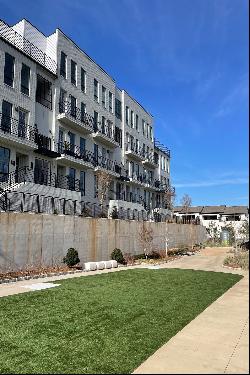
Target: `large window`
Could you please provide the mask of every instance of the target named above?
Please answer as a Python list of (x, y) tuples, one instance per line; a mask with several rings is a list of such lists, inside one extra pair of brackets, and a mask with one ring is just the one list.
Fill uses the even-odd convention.
[(98, 129), (98, 114), (95, 110), (94, 112), (94, 131), (97, 131)]
[(27, 95), (29, 95), (30, 87), (29, 89), (30, 83), (30, 69), (27, 65), (23, 64), (22, 63), (21, 78), (21, 92)]
[(12, 104), (4, 100), (3, 99), (2, 106), (2, 111), (1, 126), (1, 130), (5, 131), (6, 132), (10, 132), (11, 130), (11, 126), (12, 108)]
[(130, 122), (131, 128), (135, 127), (134, 126), (134, 113), (131, 109)]
[(121, 119), (122, 115), (121, 117), (121, 101), (117, 99), (115, 99), (115, 114), (118, 119)]
[(136, 113), (135, 120), (135, 127), (138, 132), (138, 123), (139, 119), (137, 114)]
[(125, 111), (125, 116), (126, 124), (130, 123), (129, 122), (129, 108), (127, 105)]
[(105, 109), (106, 107), (106, 89), (103, 85), (102, 87), (102, 105)]
[(112, 113), (113, 113), (113, 95), (110, 91), (109, 93), (109, 112)]
[(98, 82), (95, 78), (94, 80), (94, 98), (97, 102), (98, 100)]
[(18, 136), (21, 137), (25, 137), (26, 133), (26, 128), (28, 113), (25, 111), (21, 109), (19, 109), (19, 113), (18, 128)]
[(77, 108), (76, 110), (77, 106), (77, 102), (75, 97), (71, 95), (70, 98), (70, 112), (71, 116), (75, 118), (76, 116)]
[(85, 120), (86, 108), (86, 104), (82, 102), (81, 103), (81, 122), (84, 122)]
[(77, 67), (76, 63), (72, 60), (71, 61), (71, 83), (76, 86), (76, 75)]
[(47, 81), (46, 79), (39, 75), (37, 75), (37, 82), (36, 97), (36, 101), (41, 104), (50, 109), (52, 109), (52, 86), (51, 82)]
[(0, 181), (2, 181), (9, 172), (9, 165), (10, 155), (10, 151), (8, 148), (0, 147)]
[(81, 88), (82, 92), (86, 93), (86, 73), (84, 69), (82, 67), (81, 70)]
[(5, 58), (4, 75), (4, 83), (12, 87), (13, 87), (14, 77), (14, 70), (15, 58), (7, 53), (5, 53)]
[(60, 68), (60, 75), (66, 79), (66, 66), (67, 66), (66, 64), (67, 58), (66, 54), (62, 51), (61, 52)]

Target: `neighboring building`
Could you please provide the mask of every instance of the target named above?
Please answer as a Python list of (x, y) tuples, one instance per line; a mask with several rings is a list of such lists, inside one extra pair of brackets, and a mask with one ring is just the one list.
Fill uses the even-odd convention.
[(48, 197), (70, 199), (77, 202), (98, 203), (97, 193), (98, 187), (98, 171), (104, 170), (114, 177), (108, 197), (110, 206), (133, 211), (160, 211), (166, 215), (169, 211), (165, 201), (164, 192), (170, 185), (170, 151), (154, 139), (154, 126), (152, 116), (134, 99), (124, 90), (120, 90), (111, 76), (106, 72), (59, 29), (47, 38), (25, 19), (10, 28), (4, 21), (0, 21), (0, 186), (2, 192), (22, 192), (44, 198)]
[(240, 238), (239, 230), (242, 226), (245, 221), (249, 221), (249, 208), (246, 206), (230, 206), (223, 205), (219, 206), (200, 206), (190, 207), (186, 210), (182, 207), (175, 207), (173, 211), (175, 216), (183, 219), (190, 220), (199, 220), (200, 224), (208, 228), (212, 225), (217, 227), (220, 232), (227, 224), (231, 224), (234, 228), (237, 236)]

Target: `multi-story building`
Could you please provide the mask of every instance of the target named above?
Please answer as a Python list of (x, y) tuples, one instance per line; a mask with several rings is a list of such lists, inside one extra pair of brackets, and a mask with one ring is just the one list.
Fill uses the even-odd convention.
[(200, 224), (206, 227), (207, 229), (212, 228), (217, 228), (219, 234), (229, 224), (234, 228), (235, 232), (237, 238), (241, 238), (242, 234), (241, 235), (242, 224), (249, 221), (249, 210), (247, 206), (231, 206), (221, 205), (219, 206), (195, 206), (186, 208), (182, 207), (175, 207), (173, 211), (175, 216), (181, 218), (185, 221), (186, 220), (199, 220)]
[(2, 192), (16, 192), (36, 195), (37, 199), (52, 197), (58, 200), (58, 208), (60, 212), (60, 199), (71, 199), (78, 202), (98, 203), (98, 171), (104, 171), (112, 177), (108, 199), (110, 208), (116, 207), (119, 209), (168, 213), (165, 198), (165, 191), (170, 188), (170, 151), (155, 140), (153, 117), (134, 99), (125, 91), (118, 88), (114, 79), (59, 29), (47, 37), (25, 19), (11, 27), (0, 20), (0, 188)]

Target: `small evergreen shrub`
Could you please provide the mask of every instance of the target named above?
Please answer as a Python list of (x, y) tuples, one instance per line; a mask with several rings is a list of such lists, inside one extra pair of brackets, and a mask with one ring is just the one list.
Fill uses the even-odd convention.
[(117, 207), (114, 207), (112, 211), (112, 214), (111, 215), (112, 219), (119, 219), (119, 217)]
[(76, 264), (80, 262), (80, 260), (78, 256), (78, 251), (73, 248), (69, 248), (66, 255), (63, 259), (63, 263), (66, 263), (68, 267), (72, 267), (76, 265)]
[(123, 254), (121, 250), (117, 248), (116, 248), (112, 251), (111, 255), (111, 259), (113, 260), (117, 260), (116, 261), (121, 264), (125, 264), (125, 260), (123, 256)]

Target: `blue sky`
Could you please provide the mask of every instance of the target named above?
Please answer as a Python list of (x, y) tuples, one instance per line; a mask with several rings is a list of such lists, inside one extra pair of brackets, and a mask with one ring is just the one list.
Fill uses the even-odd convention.
[(172, 182), (176, 189), (178, 202), (185, 193), (190, 195), (194, 205), (214, 205), (218, 204), (237, 205), (248, 205), (248, 60), (248, 0), (51, 0), (34, 1), (30, 0), (0, 0), (0, 17), (10, 25), (25, 17), (46, 34), (51, 34), (58, 26), (83, 49), (114, 78), (120, 88), (124, 88), (154, 115), (156, 135), (172, 152), (171, 167)]

